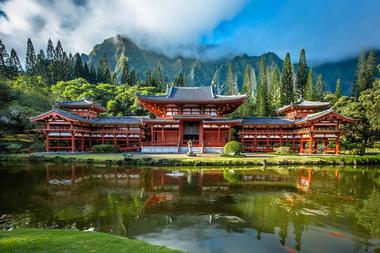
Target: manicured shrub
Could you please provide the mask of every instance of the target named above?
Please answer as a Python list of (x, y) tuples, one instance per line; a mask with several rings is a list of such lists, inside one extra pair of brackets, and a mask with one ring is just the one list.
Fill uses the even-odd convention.
[(21, 144), (17, 143), (12, 143), (10, 144), (5, 148), (9, 151), (8, 152), (15, 154), (16, 153), (20, 153), (22, 148), (24, 147)]
[(280, 146), (282, 147), (275, 147), (274, 150), (276, 154), (284, 154), (282, 155), (286, 154), (290, 154), (290, 148), (285, 146)]
[(234, 141), (229, 141), (224, 147), (224, 153), (230, 155), (238, 155), (243, 151), (244, 147), (240, 142)]
[(120, 147), (116, 145), (102, 144), (98, 145), (96, 145), (92, 146), (91, 151), (94, 153), (116, 153), (120, 152)]
[(376, 141), (375, 143), (374, 141), (374, 148), (380, 148), (380, 141)]

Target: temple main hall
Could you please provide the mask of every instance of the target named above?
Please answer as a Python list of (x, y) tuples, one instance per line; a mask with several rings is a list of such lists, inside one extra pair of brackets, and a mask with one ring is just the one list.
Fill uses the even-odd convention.
[(80, 152), (89, 151), (93, 145), (104, 144), (118, 145), (122, 151), (132, 151), (146, 153), (184, 153), (188, 150), (187, 146), (190, 139), (195, 153), (221, 153), (225, 144), (233, 139), (244, 144), (245, 152), (272, 152), (277, 147), (286, 146), (295, 152), (311, 154), (316, 153), (329, 153), (340, 154), (340, 137), (346, 133), (345, 125), (355, 123), (355, 120), (344, 116), (334, 111), (329, 102), (301, 101), (278, 108), (276, 117), (258, 117), (232, 118), (227, 116), (236, 110), (245, 102), (247, 95), (218, 95), (212, 86), (200, 87), (168, 87), (165, 95), (136, 95), (139, 102), (146, 110), (150, 112), (152, 116), (101, 116), (108, 110), (89, 100), (57, 102), (53, 109), (30, 119), (37, 124), (36, 132), (44, 136), (46, 152)]

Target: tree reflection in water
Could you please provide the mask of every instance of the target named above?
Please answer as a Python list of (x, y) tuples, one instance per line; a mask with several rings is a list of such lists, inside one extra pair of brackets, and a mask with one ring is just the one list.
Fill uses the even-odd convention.
[(212, 168), (202, 169), (176, 168), (172, 170), (143, 168), (99, 167), (72, 165), (35, 164), (9, 165), (4, 164), (1, 169), (0, 188), (0, 202), (8, 204), (0, 206), (0, 226), (4, 228), (15, 227), (50, 227), (87, 229), (93, 227), (97, 231), (104, 231), (130, 237), (142, 237), (149, 234), (161, 232), (169, 228), (175, 231), (202, 225), (205, 232), (208, 227), (222, 229), (228, 233), (246, 233), (253, 230), (258, 241), (262, 240), (263, 236), (274, 236), (280, 245), (289, 251), (301, 251), (305, 244), (304, 233), (321, 233), (327, 237), (344, 238), (353, 242), (356, 249), (364, 249), (373, 250), (380, 237), (380, 170), (373, 168), (318, 168), (314, 167), (300, 168), (256, 168), (250, 169)]

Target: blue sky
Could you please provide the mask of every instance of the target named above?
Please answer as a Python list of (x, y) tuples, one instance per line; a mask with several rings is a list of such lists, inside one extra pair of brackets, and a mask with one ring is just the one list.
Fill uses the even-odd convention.
[(14, 47), (22, 55), (25, 51), (26, 41), (29, 36), (37, 48), (45, 48), (47, 39), (60, 40), (68, 51), (89, 53), (93, 46), (109, 37), (121, 34), (129, 37), (140, 46), (172, 55), (199, 56), (197, 48), (207, 45), (214, 45), (203, 57), (215, 57), (238, 54), (259, 55), (265, 52), (274, 52), (282, 58), (289, 51), (293, 61), (297, 61), (300, 49), (305, 48), (309, 60), (314, 62), (331, 61), (357, 55), (361, 48), (380, 48), (380, 0), (341, 0), (337, 1), (285, 0), (191, 0), (65, 0), (0, 0), (0, 13), (5, 13), (8, 18), (0, 17), (0, 37), (8, 48)]

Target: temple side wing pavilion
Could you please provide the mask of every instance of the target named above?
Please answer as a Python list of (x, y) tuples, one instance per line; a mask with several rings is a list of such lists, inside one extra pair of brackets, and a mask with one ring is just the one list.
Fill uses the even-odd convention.
[(64, 151), (73, 152), (89, 150), (94, 144), (111, 144), (118, 145), (124, 151), (139, 151), (147, 153), (183, 153), (187, 151), (187, 144), (191, 139), (194, 152), (222, 152), (225, 144), (234, 138), (243, 143), (247, 152), (271, 152), (275, 146), (289, 146), (293, 150), (302, 153), (313, 153), (320, 152), (339, 153), (340, 147), (340, 136), (345, 133), (344, 125), (355, 123), (353, 119), (341, 115), (333, 111), (330, 104), (325, 102), (302, 101), (285, 106), (276, 111), (283, 116), (272, 117), (227, 118), (226, 115), (236, 110), (247, 98), (247, 94), (241, 95), (223, 96), (216, 93), (212, 86), (204, 87), (168, 87), (165, 95), (137, 95), (137, 99), (141, 105), (154, 115), (154, 117), (110, 116), (98, 116), (107, 109), (87, 100), (58, 102), (52, 110), (30, 119), (38, 124), (36, 131), (45, 136), (46, 151)]

